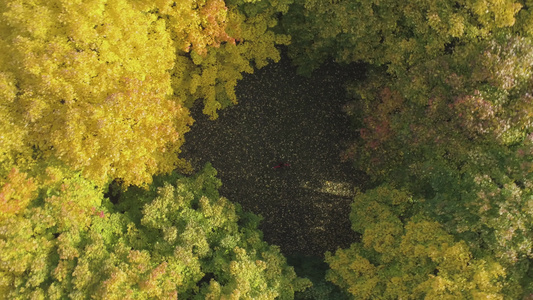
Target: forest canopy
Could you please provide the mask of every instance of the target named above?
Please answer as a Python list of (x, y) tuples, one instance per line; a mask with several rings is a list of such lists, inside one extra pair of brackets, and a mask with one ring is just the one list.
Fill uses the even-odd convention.
[[(243, 211), (236, 205), (219, 195), (217, 189), (221, 184), (213, 167), (209, 165), (193, 177), (171, 176), (157, 178), (148, 190), (133, 187), (120, 196), (120, 205), (114, 205), (89, 181), (77, 173), (64, 173), (62, 177), (51, 178), (48, 184), (40, 188), (33, 184), (33, 179), (22, 173), (12, 172), (1, 194), (20, 201), (18, 207), (3, 212), (0, 221), (2, 242), (0, 246), (1, 273), (0, 292), (12, 299), (74, 298), (79, 299), (94, 297), (101, 299), (140, 299), (157, 298), (214, 299), (229, 298), (262, 299), (289, 298), (309, 285), (308, 279), (298, 278), (277, 247), (269, 245), (262, 240), (261, 232), (257, 230), (259, 217)], [(60, 172), (67, 168), (57, 165), (46, 167), (50, 174)], [(7, 191), (8, 184), (15, 192)]]
[(217, 193), (221, 184), (210, 164), (194, 175), (190, 164), (179, 155), (193, 121), (189, 110), (200, 101), (205, 115), (215, 120), (219, 110), (238, 103), (235, 87), (245, 74), (280, 60), (279, 46), (287, 46), (289, 55), (301, 74), (309, 74), (326, 61), (334, 60), (337, 64), (364, 63), (368, 69), (364, 80), (342, 78), (353, 101), (344, 106), (358, 136), (339, 157), (367, 174), (370, 179), (354, 196), (350, 221), (360, 238), (348, 248), (325, 254), (329, 269), (325, 278), (354, 299), (530, 299), (533, 295), (533, 96), (533, 16), (530, 1), (490, 0), (433, 1), (197, 0), (175, 1), (118, 0), (50, 1), (4, 0), (0, 5), (0, 294), (9, 299), (46, 298), (96, 298), (292, 299), (312, 284), (308, 279), (298, 277), (278, 248), (263, 241), (257, 217)]
[(284, 2), (254, 4), (238, 1), (226, 4), (221, 0), (175, 1), (135, 1), (119, 0), (59, 1), (4, 1), (0, 6), (0, 82), (3, 95), (2, 116), (2, 131), (9, 135), (3, 137), (2, 158), (2, 175), (7, 175), (13, 163), (27, 169), (33, 162), (33, 157), (56, 157), (76, 170), (82, 170), (84, 176), (100, 184), (119, 178), (127, 185), (150, 183), (152, 174), (167, 173), (177, 168), (189, 172), (190, 166), (177, 155), (192, 122), (188, 109), (196, 99), (203, 99), (205, 113), (216, 119), (218, 109), (237, 102), (233, 88), (243, 72), (252, 72), (254, 67), (263, 67), (269, 59), (279, 61), (279, 53), (274, 45), (288, 43), (288, 37), (268, 29), (276, 25), (276, 14), (287, 11), (288, 7)]
[(532, 154), (532, 107), (531, 97), (533, 56), (529, 3), (512, 1), (382, 1), (336, 1), (326, 6), (319, 1), (297, 1), (281, 23), (292, 37), (290, 53), (300, 67), (300, 72), (308, 73), (328, 58), (343, 64), (361, 60), (371, 65), (366, 80), (348, 84), (355, 101), (345, 108), (355, 121), (359, 139), (342, 155), (371, 176), (377, 187), (355, 197), (351, 218), (354, 231), (361, 233), (361, 242), (326, 256), (331, 268), (327, 278), (346, 289), (357, 299), (388, 298), (519, 299), (533, 295), (531, 267), (533, 232), (531, 164)]

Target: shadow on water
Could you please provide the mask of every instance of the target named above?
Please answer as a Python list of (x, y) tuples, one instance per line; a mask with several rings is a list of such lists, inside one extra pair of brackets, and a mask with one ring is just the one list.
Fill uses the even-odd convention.
[[(265, 217), (261, 226), (266, 242), (280, 246), (283, 253), (287, 255), (298, 253), (320, 256), (326, 251), (333, 251), (340, 247), (347, 247), (357, 238), (350, 228), (349, 216), (354, 187), (361, 185), (364, 181), (363, 176), (355, 171), (350, 164), (341, 162), (339, 155), (348, 142), (355, 138), (349, 119), (341, 110), (347, 102), (344, 81), (362, 72), (357, 65), (341, 68), (331, 62), (315, 72), (310, 78), (298, 76), (286, 56), (279, 63), (270, 65), (241, 80), (236, 88), (239, 104), (221, 111), (217, 120), (211, 121), (201, 113), (200, 105), (194, 107), (191, 112), (196, 121), (190, 132), (186, 134), (186, 142), (182, 149), (182, 157), (189, 159), (197, 171), (209, 160), (217, 170), (223, 185), (220, 191), (223, 196), (241, 204), (243, 208)], [(274, 169), (279, 163), (289, 163), (290, 166)]]

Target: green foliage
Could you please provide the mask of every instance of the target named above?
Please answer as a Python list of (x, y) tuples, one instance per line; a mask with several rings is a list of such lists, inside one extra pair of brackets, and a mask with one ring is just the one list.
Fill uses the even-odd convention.
[(363, 235), (360, 243), (355, 243), (348, 249), (339, 249), (334, 256), (327, 252), (326, 259), (331, 268), (326, 278), (350, 292), (355, 299), (421, 299), (515, 299), (523, 292), (510, 273), (494, 256), (474, 252), (465, 240), (461, 240), (448, 233), (441, 224), (418, 213), (414, 215), (413, 208), (422, 202), (413, 200), (407, 193), (384, 185), (355, 197), (351, 217), (354, 230)]
[[(290, 47), (290, 52), (301, 72), (306, 73), (316, 68), (327, 58), (331, 57), (340, 62), (350, 62), (363, 61), (376, 65), (388, 64), (389, 72), (400, 75), (414, 65), (431, 60), (446, 52), (447, 48), (485, 38), (494, 32), (513, 25), (515, 21), (515, 16), (523, 5), (514, 0), (496, 1), (475, 0), (457, 1), (427, 1), (365, 0), (361, 1), (339, 0), (328, 1), (314, 0), (296, 0), (289, 13), (283, 19), (283, 26), (294, 39)], [(524, 15), (524, 25), (529, 17)]]
[[(532, 188), (531, 173), (532, 150), (531, 105), (529, 91), (532, 81), (530, 69), (533, 64), (531, 38), (504, 33), (476, 42), (456, 46), (454, 52), (414, 66), (402, 76), (392, 78), (375, 71), (366, 83), (351, 88), (362, 100), (352, 107), (361, 109), (360, 143), (350, 153), (360, 168), (372, 175), (377, 182), (389, 181), (426, 200), (418, 208), (420, 214), (436, 222), (449, 234), (466, 243), (474, 258), (484, 257), (487, 261), (497, 262), (505, 271), (509, 286), (502, 289), (504, 296), (521, 295), (512, 285), (522, 282), (525, 294), (530, 287), (527, 272), (532, 255), (533, 215), (531, 209)], [(392, 227), (378, 229), (388, 233)]]
[(299, 255), (292, 255), (287, 258), (290, 265), (294, 266), (297, 275), (303, 277), (307, 278), (312, 282), (312, 286), (301, 292), (295, 293), (295, 299), (302, 300), (325, 300), (334, 299), (339, 300), (350, 299), (350, 295), (333, 284), (325, 280), (326, 270), (330, 268), (323, 260), (321, 257), (314, 257)]
[[(455, 234), (462, 236), (469, 236), (474, 244), (488, 246), (496, 257), (505, 258), (514, 263), (531, 255), (529, 243), (533, 221), (528, 200), (531, 196), (531, 112), (529, 89), (532, 78), (527, 70), (533, 65), (531, 41), (527, 38), (511, 37), (506, 35), (492, 40), (457, 48), (464, 50), (440, 58), (422, 67), (414, 68), (410, 77), (388, 82), (377, 83), (377, 77), (373, 77), (369, 84), (357, 90), (363, 99), (362, 104), (364, 118), (361, 133), (362, 143), (354, 154), (361, 168), (380, 179), (386, 178), (427, 199), (424, 211), (435, 218)], [(407, 86), (407, 80), (416, 84)]]
[[(240, 207), (219, 196), (217, 189), (220, 185), (213, 168), (208, 164), (202, 172), (192, 177), (172, 176), (158, 179), (149, 189), (131, 188), (120, 196), (120, 204), (115, 208), (91, 182), (63, 167), (48, 166), (49, 181), (37, 187), (24, 174), (13, 171), (2, 189), (2, 217), (0, 221), (0, 288), (9, 299), (46, 298), (57, 299), (66, 297), (84, 299), (93, 297), (111, 299), (182, 298), (191, 299), (293, 299), (295, 291), (303, 290), (310, 285), (309, 280), (298, 278), (276, 247), (266, 244), (257, 228), (259, 219), (254, 215), (243, 213)], [(14, 188), (21, 192), (11, 193)]]

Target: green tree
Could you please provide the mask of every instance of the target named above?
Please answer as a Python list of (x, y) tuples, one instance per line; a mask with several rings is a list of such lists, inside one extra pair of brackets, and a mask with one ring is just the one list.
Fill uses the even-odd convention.
[(407, 189), (415, 195), (427, 200), (420, 207), (420, 213), (438, 222), (449, 234), (468, 243), (472, 252), (479, 252), (497, 262), (506, 269), (509, 281), (520, 282), (525, 289), (532, 289), (527, 274), (531, 257), (531, 241), (533, 222), (531, 207), (532, 187), (531, 175), (532, 147), (531, 109), (529, 92), (533, 49), (530, 38), (505, 33), (491, 39), (456, 47), (454, 52), (412, 68), (406, 77), (387, 78), (378, 73), (372, 75), (367, 83), (353, 89), (363, 100), (354, 106), (360, 108), (361, 143), (346, 154), (353, 156), (358, 165), (378, 181), (387, 180)]
[[(472, 0), (458, 1), (423, 1), (365, 0), (361, 1), (339, 0), (324, 1), (316, 0), (296, 0), (289, 13), (283, 19), (283, 26), (294, 39), (288, 50), (302, 73), (307, 73), (317, 67), (327, 58), (332, 58), (339, 62), (347, 63), (361, 61), (376, 65), (386, 64), (390, 73), (402, 74), (411, 67), (439, 56), (457, 44), (467, 43), (488, 37), (492, 32), (515, 24), (515, 16), (523, 5), (518, 1), (511, 0), (499, 1)], [(524, 24), (527, 24), (527, 16), (524, 16)]]
[(512, 273), (492, 256), (469, 246), (469, 242), (459, 239), (448, 233), (442, 225), (418, 212), (417, 206), (423, 205), (423, 201), (414, 199), (407, 193), (385, 185), (356, 196), (353, 203), (351, 217), (353, 230), (361, 234), (361, 242), (352, 244), (349, 249), (340, 249), (333, 255), (327, 252), (326, 259), (331, 268), (327, 275), (327, 279), (347, 290), (357, 299), (421, 299), (516, 299), (522, 292), (521, 287), (513, 280)]
[(310, 284), (308, 280), (298, 278), (276, 247), (266, 244), (257, 228), (259, 217), (243, 212), (240, 207), (219, 196), (217, 189), (220, 185), (214, 169), (208, 164), (200, 174), (189, 177), (174, 175), (158, 179), (149, 189), (131, 188), (122, 194), (116, 207), (89, 181), (59, 164), (46, 166), (47, 182), (35, 183), (24, 174), (14, 170), (2, 188), (0, 228), (0, 289), (5, 296), (11, 299), (46, 298), (57, 299), (65, 297), (83, 299), (93, 297), (111, 299), (183, 298), (190, 299), (293, 299), (295, 291), (303, 290)]
[[(348, 258), (337, 262), (338, 275), (335, 280), (363, 297), (378, 297), (373, 293), (399, 299), (401, 294), (387, 294), (382, 281), (390, 275), (378, 275), (399, 251), (403, 235), (408, 235), (408, 228), (431, 228), (432, 233), (450, 246), (473, 259), (470, 265), (498, 265), (506, 275), (497, 271), (493, 277), (497, 282), (500, 275), (506, 282), (496, 294), (513, 299), (533, 289), (527, 274), (531, 257), (532, 218), (531, 207), (532, 117), (530, 96), (532, 56), (531, 27), (529, 5), (527, 1), (372, 1), (297, 1), (283, 20), (282, 25), (294, 39), (288, 50), (302, 73), (307, 73), (329, 58), (344, 63), (362, 61), (372, 65), (366, 81), (348, 88), (358, 99), (346, 107), (347, 112), (356, 118), (360, 140), (343, 154), (344, 158), (352, 158), (358, 167), (370, 174), (377, 183), (388, 182), (405, 189), (422, 200), (412, 214), (377, 223), (375, 228), (365, 227), (362, 244), (341, 254)], [(475, 281), (477, 271), (463, 273), (471, 279), (452, 280), (447, 290), (462, 289), (469, 295), (454, 296), (461, 298), (476, 297), (476, 288), (461, 286), (461, 280)], [(360, 257), (352, 268), (362, 268), (356, 272), (350, 271), (349, 261)], [(430, 259), (436, 264), (439, 255), (446, 256), (446, 249)], [(388, 212), (379, 210), (380, 220), (387, 219)], [(411, 286), (425, 281), (425, 277), (410, 282)], [(367, 250), (371, 248), (380, 253), (379, 259)], [(410, 274), (408, 269), (395, 269), (402, 274)], [(353, 287), (365, 276), (364, 285)], [(420, 289), (427, 296), (430, 290)]]

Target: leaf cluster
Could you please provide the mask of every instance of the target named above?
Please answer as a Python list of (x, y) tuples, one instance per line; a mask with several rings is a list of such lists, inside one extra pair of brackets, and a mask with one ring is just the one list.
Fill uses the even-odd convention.
[(225, 2), (221, 0), (155, 1), (96, 0), (67, 2), (58, 0), (27, 3), (20, 0), (8, 0), (0, 4), (0, 48), (1, 128), (0, 174), (6, 176), (13, 165), (28, 171), (36, 161), (57, 158), (101, 186), (115, 179), (120, 179), (125, 186), (150, 184), (153, 174), (168, 173), (175, 169), (190, 173), (190, 165), (178, 156), (185, 134), (193, 122), (188, 110), (199, 98), (204, 100), (204, 112), (214, 119), (219, 109), (238, 102), (233, 88), (244, 72), (252, 73), (255, 67), (260, 68), (280, 58), (276, 45), (289, 43), (289, 36), (273, 32), (278, 14), (287, 12), (289, 1)]
[[(58, 299), (66, 297), (84, 299), (92, 297), (118, 299), (178, 298), (197, 299), (257, 299), (292, 298), (295, 291), (304, 289), (311, 284), (305, 279), (298, 278), (276, 247), (266, 244), (257, 228), (259, 218), (251, 214), (243, 213), (239, 206), (218, 195), (217, 188), (221, 185), (213, 168), (208, 164), (201, 173), (191, 177), (174, 176), (174, 184), (170, 178), (162, 179), (149, 190), (131, 188), (121, 196), (122, 207), (130, 210), (118, 211), (91, 182), (78, 175), (65, 173), (62, 179), (37, 187), (27, 175), (14, 170), (2, 189), (2, 217), (0, 221), (0, 288), (4, 295), (12, 299), (43, 298)], [(51, 174), (68, 170), (50, 166), (47, 170)], [(21, 192), (17, 194), (9, 193), (13, 188)]]
[[(347, 107), (349, 115), (357, 117), (359, 140), (344, 153), (344, 158), (352, 158), (358, 168), (371, 175), (377, 184), (388, 182), (423, 200), (414, 207), (408, 217), (394, 205), (379, 202), (402, 197), (388, 196), (380, 187), (355, 198), (352, 220), (355, 230), (363, 235), (361, 242), (328, 258), (333, 270), (329, 278), (359, 298), (379, 297), (390, 298), (429, 297), (475, 298), (489, 295), (477, 294), (488, 282), (495, 287), (493, 297), (514, 299), (531, 293), (530, 262), (533, 221), (531, 211), (531, 108), (530, 91), (532, 84), (531, 70), (533, 66), (528, 3), (515, 1), (412, 1), (408, 3), (384, 1), (332, 1), (328, 3), (317, 1), (295, 1), (293, 8), (281, 23), (294, 36), (290, 51), (302, 73), (307, 73), (328, 58), (344, 63), (363, 61), (373, 66), (364, 82), (350, 85), (349, 92), (357, 99)], [(463, 278), (443, 272), (438, 260), (448, 255), (447, 249), (470, 259), (462, 270)], [(424, 238), (411, 240), (416, 251), (410, 252), (402, 248), (410, 234), (408, 228), (416, 228)], [(426, 253), (426, 258), (419, 257), (428, 269), (413, 270), (408, 256), (414, 253)], [(479, 272), (491, 279), (477, 287), (464, 285), (482, 277)], [(398, 276), (423, 275), (419, 278), (409, 278), (404, 285)], [(404, 294), (392, 288), (393, 283), (404, 287)], [(394, 276), (384, 270), (398, 271)]]
[(465, 241), (456, 239), (453, 235), (449, 234), (441, 224), (418, 213), (414, 215), (407, 212), (417, 203), (406, 193), (384, 185), (355, 197), (351, 216), (354, 230), (362, 234), (362, 243), (355, 243), (348, 249), (340, 249), (333, 255), (327, 252), (326, 259), (331, 268), (326, 278), (350, 292), (355, 299), (373, 299), (377, 298), (390, 299), (469, 299), (515, 297), (521, 293), (520, 287), (516, 283), (502, 280), (507, 275), (506, 270), (499, 262), (489, 255), (473, 255), (472, 250)]

